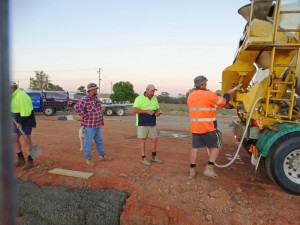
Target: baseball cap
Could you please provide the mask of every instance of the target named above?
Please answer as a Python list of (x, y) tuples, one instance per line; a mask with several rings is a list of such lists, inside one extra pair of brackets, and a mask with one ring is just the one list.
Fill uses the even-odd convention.
[(194, 80), (194, 87), (198, 87), (207, 82), (208, 81), (207, 78), (201, 75), (199, 76), (197, 76)]
[(90, 90), (98, 89), (98, 88), (97, 84), (93, 83), (89, 83), (87, 86), (87, 91), (92, 91)]
[(156, 90), (157, 92), (157, 90), (153, 84), (148, 84), (150, 85), (147, 85), (146, 89), (152, 90)]

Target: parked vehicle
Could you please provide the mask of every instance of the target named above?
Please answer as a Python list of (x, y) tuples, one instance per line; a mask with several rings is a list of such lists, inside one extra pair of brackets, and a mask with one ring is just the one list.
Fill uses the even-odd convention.
[(126, 110), (130, 110), (132, 108), (133, 104), (129, 104), (129, 102), (114, 102), (109, 98), (100, 98), (100, 100), (102, 104), (102, 111), (103, 111), (105, 115), (110, 116), (116, 115), (119, 116), (124, 116), (126, 111)]
[(68, 92), (69, 96), (68, 102), (68, 106), (73, 108), (76, 103), (77, 102), (83, 97), (86, 95), (82, 92)]
[(62, 111), (66, 109), (68, 105), (68, 93), (66, 92), (60, 92), (40, 91), (26, 91), (26, 92), (30, 97), (32, 101), (34, 110), (36, 112), (43, 112), (45, 116), (50, 116), (54, 115), (57, 111)]
[(100, 98), (101, 103), (104, 104), (113, 104), (112, 100), (109, 98)]
[(124, 116), (126, 111), (126, 110), (130, 110), (132, 108), (133, 104), (102, 104), (102, 109), (105, 115), (110, 116), (115, 115), (120, 116)]

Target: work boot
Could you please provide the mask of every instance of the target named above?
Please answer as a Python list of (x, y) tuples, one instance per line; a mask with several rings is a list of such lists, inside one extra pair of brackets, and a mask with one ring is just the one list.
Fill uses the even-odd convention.
[(152, 156), (152, 157), (151, 161), (154, 162), (161, 164), (163, 161), (161, 160), (156, 156)]
[(214, 171), (214, 166), (212, 165), (206, 165), (205, 169), (203, 173), (204, 176), (215, 178), (218, 178), (218, 176)]
[(99, 155), (99, 161), (111, 161), (113, 158), (110, 156), (105, 155), (103, 156)]
[(16, 161), (15, 160), (15, 165), (16, 167), (23, 166), (26, 164), (25, 158), (23, 157), (18, 157)]
[(146, 165), (144, 166), (149, 166), (152, 164), (146, 159), (148, 158), (144, 157), (141, 159), (141, 164)]
[(195, 168), (190, 167), (189, 176), (190, 177), (192, 178), (195, 177), (197, 172), (196, 173), (196, 168), (194, 167)]
[(33, 166), (33, 161), (27, 161), (23, 167), (22, 166), (22, 170), (26, 170), (32, 168)]
[(92, 160), (88, 158), (88, 159), (85, 160), (87, 165), (91, 166), (95, 166), (95, 164)]

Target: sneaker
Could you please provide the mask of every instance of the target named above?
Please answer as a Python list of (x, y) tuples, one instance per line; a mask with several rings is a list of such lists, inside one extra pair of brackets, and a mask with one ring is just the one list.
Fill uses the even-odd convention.
[(218, 176), (214, 171), (214, 169), (212, 165), (206, 165), (205, 169), (203, 173), (204, 176), (215, 178), (218, 178)]
[(27, 161), (23, 167), (22, 166), (22, 170), (25, 170), (33, 167), (33, 161)]
[(91, 159), (87, 159), (85, 160), (87, 165), (91, 166), (95, 166), (95, 164)]
[(195, 167), (193, 168), (190, 167), (189, 176), (190, 177), (192, 178), (195, 177), (197, 172), (196, 173), (196, 168)]
[(111, 161), (113, 158), (109, 156), (105, 155), (103, 156), (99, 155), (99, 161)]
[(141, 164), (145, 165), (146, 166), (150, 166), (151, 164), (147, 159), (146, 157), (145, 157), (141, 159)]
[(159, 164), (163, 162), (164, 161), (160, 160), (157, 156), (153, 157), (152, 157), (151, 161), (154, 162), (159, 163)]
[(20, 157), (22, 158), (18, 158), (15, 162), (15, 165), (16, 167), (23, 166), (26, 164), (25, 158), (24, 157)]

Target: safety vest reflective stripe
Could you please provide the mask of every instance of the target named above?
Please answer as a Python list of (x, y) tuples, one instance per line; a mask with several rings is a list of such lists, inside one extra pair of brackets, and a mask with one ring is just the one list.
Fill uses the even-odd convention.
[(214, 106), (216, 109), (218, 105), (220, 105), (223, 99), (223, 97), (220, 97), (216, 104)]
[(217, 109), (222, 107), (226, 103), (224, 98), (221, 97), (210, 91), (201, 90), (197, 90), (189, 94), (187, 102), (189, 108), (190, 124), (192, 133), (196, 133), (200, 134), (213, 131), (217, 128), (215, 126), (217, 121), (216, 116)]
[(216, 118), (191, 118), (190, 121), (193, 122), (205, 122), (216, 121)]
[(211, 111), (216, 110), (216, 108), (189, 108), (189, 111)]

